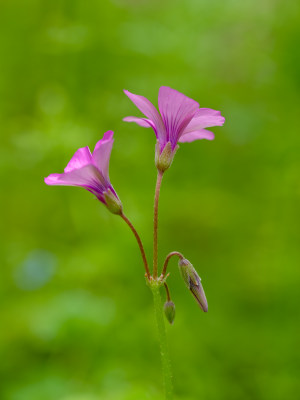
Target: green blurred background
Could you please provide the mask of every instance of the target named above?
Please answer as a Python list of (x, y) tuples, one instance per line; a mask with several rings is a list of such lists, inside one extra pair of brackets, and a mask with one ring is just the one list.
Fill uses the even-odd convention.
[(124, 88), (147, 97), (156, 105), (159, 86), (168, 85), (199, 101), (202, 106), (221, 110), (226, 119), (225, 127), (213, 128), (217, 139), (181, 145), (171, 169), (166, 173), (161, 193), (159, 254), (161, 263), (168, 251), (179, 250), (191, 260), (201, 275), (209, 303), (209, 313), (202, 313), (180, 279), (174, 259), (171, 263), (170, 289), (178, 311), (174, 327), (167, 326), (173, 365), (176, 398), (184, 400), (269, 400), (296, 399), (299, 394), (299, 237), (300, 163), (299, 106), (300, 28), (299, 7), (296, 1), (274, 0), (183, 0), (97, 0), (84, 1), (0, 0), (0, 117), (1, 137), (0, 160), (1, 189), (0, 294), (0, 400), (127, 400), (162, 399), (160, 362), (150, 290), (145, 285), (141, 260), (134, 237), (121, 219), (111, 214), (84, 189), (46, 186), (42, 179), (51, 173), (61, 172), (77, 148), (88, 145), (93, 148), (106, 130), (115, 130), (115, 143), (111, 159), (110, 176), (129, 216), (142, 236), (149, 258), (152, 250), (152, 204), (156, 172), (153, 164), (155, 139), (153, 131), (122, 122), (123, 116), (140, 114), (123, 92)]

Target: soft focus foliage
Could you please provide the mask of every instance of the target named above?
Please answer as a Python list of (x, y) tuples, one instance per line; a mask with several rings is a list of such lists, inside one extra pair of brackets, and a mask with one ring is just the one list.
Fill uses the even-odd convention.
[(159, 356), (150, 291), (144, 284), (144, 271), (136, 243), (128, 227), (83, 189), (45, 186), (43, 178), (53, 172), (61, 172), (78, 147), (94, 145), (108, 129), (115, 130), (115, 143), (111, 159), (110, 176), (128, 214), (143, 237), (147, 254), (151, 254), (152, 206), (155, 177), (153, 132), (122, 121), (123, 116), (136, 115), (136, 109), (122, 92), (124, 88), (147, 97), (156, 105), (158, 87), (162, 85), (173, 87), (198, 101), (201, 106), (221, 110), (226, 119), (224, 127), (215, 127), (216, 140), (182, 144), (163, 182), (160, 213), (160, 261), (171, 250), (179, 250), (192, 262), (199, 273), (208, 299), (209, 312), (203, 314), (181, 280), (175, 260), (171, 261), (169, 282), (172, 299), (177, 306), (174, 326), (168, 326), (177, 398), (184, 400), (277, 400), (297, 398), (299, 391), (299, 266), (300, 138), (298, 125), (299, 103), (299, 6), (297, 1), (271, 0), (222, 1), (218, 0), (97, 0), (83, 1), (1, 0), (0, 5), (0, 122), (1, 136), (0, 159), (1, 188), (0, 371), (0, 400), (132, 400), (161, 399), (162, 394)]

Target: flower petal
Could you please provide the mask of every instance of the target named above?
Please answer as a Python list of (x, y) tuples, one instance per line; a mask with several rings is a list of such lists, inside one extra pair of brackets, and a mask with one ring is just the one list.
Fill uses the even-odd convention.
[(138, 95), (136, 95), (126, 90), (123, 91), (143, 114), (153, 122), (154, 126), (152, 126), (158, 139), (163, 140), (165, 136), (165, 128), (161, 117), (158, 111), (148, 99), (142, 96)]
[(214, 109), (204, 108), (200, 108), (193, 118), (187, 126), (184, 131), (183, 134), (194, 131), (209, 127), (217, 126), (221, 126), (225, 123), (225, 118), (222, 116), (220, 111), (212, 110)]
[(179, 138), (179, 142), (183, 143), (184, 142), (190, 142), (201, 139), (213, 140), (214, 138), (215, 137), (213, 132), (203, 129), (201, 129), (201, 130), (185, 133)]
[(198, 109), (199, 105), (197, 102), (181, 93), (171, 88), (163, 86), (159, 89), (158, 102), (159, 108), (166, 130), (167, 141), (171, 141), (173, 148), (175, 147), (178, 140), (183, 131), (191, 120)]
[(92, 163), (92, 156), (88, 146), (87, 148), (87, 146), (83, 148), (79, 148), (75, 153), (69, 162), (64, 170), (65, 173), (78, 169), (84, 166)]
[(123, 118), (123, 121), (128, 122), (134, 122), (143, 127), (150, 128), (148, 127), (153, 127), (151, 128), (155, 129), (155, 127), (152, 121), (148, 119), (144, 118), (132, 117), (134, 116), (131, 116)]
[(75, 169), (69, 172), (64, 173), (60, 174), (52, 174), (45, 178), (44, 180), (46, 184), (51, 185), (77, 186), (80, 186), (86, 188), (92, 188), (96, 189), (99, 185), (97, 177), (97, 170), (94, 166), (90, 164), (78, 169)]
[(108, 131), (104, 134), (102, 139), (98, 141), (93, 152), (92, 159), (95, 166), (101, 173), (108, 182), (109, 182), (108, 172), (109, 168), (109, 162), (112, 148), (114, 140), (113, 137), (113, 131)]

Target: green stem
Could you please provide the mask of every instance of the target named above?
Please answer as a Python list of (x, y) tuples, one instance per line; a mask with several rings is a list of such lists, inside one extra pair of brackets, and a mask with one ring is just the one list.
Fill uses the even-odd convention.
[(173, 397), (172, 392), (173, 394), (172, 377), (170, 359), (167, 339), (163, 309), (160, 291), (160, 287), (155, 285), (151, 285), (151, 289), (153, 294), (154, 304), (158, 333), (160, 344), (161, 358), (163, 375), (165, 395), (165, 400), (171, 400)]

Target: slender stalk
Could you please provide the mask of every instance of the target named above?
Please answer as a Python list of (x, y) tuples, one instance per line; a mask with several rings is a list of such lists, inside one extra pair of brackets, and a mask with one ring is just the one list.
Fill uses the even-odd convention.
[(152, 294), (153, 292), (154, 305), (160, 345), (161, 358), (163, 375), (165, 396), (165, 400), (171, 400), (173, 397), (172, 375), (171, 370), (170, 359), (167, 338), (165, 326), (164, 316), (162, 303), (161, 299), (160, 288), (157, 286), (151, 286)]
[(166, 258), (164, 264), (162, 272), (162, 276), (163, 278), (166, 274), (167, 269), (170, 258), (174, 256), (178, 256), (181, 260), (182, 259), (185, 257), (182, 254), (176, 251), (172, 251), (174, 252), (169, 253)]
[(171, 301), (169, 289), (167, 284), (165, 282), (164, 285), (166, 292), (167, 297), (167, 301)]
[(153, 278), (157, 280), (158, 268), (158, 213), (159, 197), (161, 184), (163, 176), (163, 172), (159, 171), (158, 172), (155, 191), (154, 208), (154, 220), (153, 241)]
[(146, 273), (147, 278), (150, 279), (150, 273), (146, 256), (142, 242), (136, 230), (128, 218), (122, 213), (120, 216), (126, 223), (129, 226), (133, 233), (136, 239), (139, 246), (143, 261)]
[(153, 239), (153, 284), (150, 286), (153, 294), (155, 312), (160, 346), (162, 367), (164, 386), (166, 400), (172, 400), (173, 396), (172, 376), (169, 352), (166, 332), (163, 309), (159, 285), (155, 285), (155, 281), (157, 281), (158, 273), (158, 215), (159, 197), (162, 179), (163, 177), (163, 172), (159, 171), (158, 172), (155, 191), (154, 208), (154, 216)]

